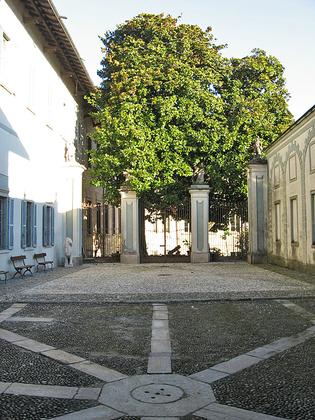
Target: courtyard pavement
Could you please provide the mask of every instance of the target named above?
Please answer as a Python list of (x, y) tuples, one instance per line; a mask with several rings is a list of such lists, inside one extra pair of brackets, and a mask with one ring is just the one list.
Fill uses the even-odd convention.
[(152, 264), (136, 266), (123, 266), (119, 264), (92, 264), (70, 269), (61, 268), (22, 279), (14, 279), (0, 285), (0, 419), (163, 419), (270, 419), (274, 418), (297, 419), (313, 419), (315, 410), (314, 400), (315, 284), (313, 276), (269, 266), (252, 266), (245, 263), (193, 264)]

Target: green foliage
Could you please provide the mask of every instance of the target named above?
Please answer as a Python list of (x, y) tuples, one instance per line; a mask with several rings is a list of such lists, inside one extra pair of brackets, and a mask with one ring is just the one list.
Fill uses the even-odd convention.
[(97, 150), (91, 154), (94, 183), (105, 187), (107, 201), (113, 202), (117, 199), (119, 189), (126, 184), (148, 203), (159, 209), (175, 202), (184, 202), (187, 198), (187, 190), (190, 184), (194, 169), (203, 163), (206, 174), (206, 182), (211, 186), (211, 193), (238, 200), (246, 193), (245, 180), (246, 164), (249, 159), (251, 145), (256, 136), (260, 137), (265, 145), (275, 139), (292, 120), (286, 102), (288, 95), (284, 85), (283, 68), (276, 58), (268, 56), (262, 50), (255, 50), (249, 57), (228, 60), (221, 55), (222, 46), (215, 45), (210, 27), (205, 31), (195, 25), (179, 24), (177, 19), (170, 16), (142, 14), (119, 26), (115, 31), (106, 33), (102, 39), (104, 56), (99, 73), (102, 79), (101, 88), (88, 99), (94, 109), (93, 117), (97, 125), (92, 137), (97, 144)]

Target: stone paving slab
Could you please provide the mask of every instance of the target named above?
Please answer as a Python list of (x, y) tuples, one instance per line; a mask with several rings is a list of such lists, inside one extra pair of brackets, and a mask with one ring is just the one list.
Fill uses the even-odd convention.
[(40, 322), (49, 323), (54, 321), (54, 319), (52, 318), (31, 317), (30, 317), (14, 316), (9, 318), (5, 321), (10, 322)]
[(12, 383), (5, 391), (6, 394), (21, 395), (32, 396), (53, 398), (72, 399), (78, 391), (78, 387), (70, 387), (60, 386), (44, 385), (28, 384), (16, 383)]
[(12, 317), (12, 315), (13, 315), (22, 310), (26, 305), (27, 304), (13, 304), (13, 305), (6, 309), (0, 313), (0, 323), (5, 321)]
[(200, 372), (190, 375), (191, 378), (210, 384), (216, 381), (225, 377), (229, 376), (229, 374), (227, 373), (221, 372), (210, 368)]
[(217, 371), (226, 373), (231, 374), (238, 372), (260, 362), (261, 362), (262, 359), (244, 354), (231, 359), (225, 362), (216, 365), (211, 367), (212, 370), (217, 370)]
[(23, 340), (15, 341), (14, 344), (20, 347), (22, 347), (33, 352), (43, 352), (48, 350), (52, 350), (55, 348), (51, 346), (31, 339), (25, 339)]
[(1, 382), (0, 383), (0, 394), (4, 393), (9, 386), (11, 385), (11, 383)]
[(151, 342), (151, 353), (160, 353), (158, 352), (165, 353), (171, 353), (171, 348), (170, 341), (166, 339), (152, 339)]
[(87, 360), (83, 358), (69, 353), (59, 349), (54, 349), (50, 350), (42, 351), (40, 353), (47, 357), (61, 362), (67, 364), (71, 364), (85, 361)]
[(195, 415), (206, 419), (213, 420), (271, 420), (276, 419), (280, 420), (282, 418), (259, 413), (253, 411), (249, 411), (225, 405), (218, 404), (216, 403), (212, 403), (206, 407), (194, 413)]
[(82, 361), (84, 362), (73, 363), (69, 366), (72, 368), (83, 372), (93, 376), (106, 382), (109, 382), (118, 381), (122, 379), (126, 378), (126, 375), (122, 374), (121, 373), (105, 367), (89, 361)]
[(97, 400), (100, 394), (101, 390), (101, 388), (79, 388), (78, 392), (77, 393), (74, 398), (76, 399), (91, 400)]
[(141, 417), (141, 420), (177, 420), (180, 418), (178, 417)]
[(54, 419), (63, 420), (109, 420), (118, 418), (123, 416), (124, 413), (119, 412), (103, 405), (99, 405), (99, 406), (79, 411), (73, 413), (58, 417), (54, 417)]
[(172, 371), (171, 363), (171, 359), (169, 355), (165, 356), (153, 355), (149, 357), (148, 364), (147, 372), (148, 374), (167, 373), (171, 373)]
[(2, 339), (9, 342), (14, 343), (18, 341), (22, 341), (26, 338), (22, 336), (7, 330), (1, 329), (0, 327), (0, 339)]

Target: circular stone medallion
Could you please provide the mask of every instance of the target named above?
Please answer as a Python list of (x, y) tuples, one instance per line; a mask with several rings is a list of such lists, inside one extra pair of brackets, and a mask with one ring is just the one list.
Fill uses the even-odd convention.
[(141, 402), (147, 403), (158, 404), (164, 404), (173, 402), (178, 400), (182, 398), (184, 394), (183, 390), (176, 386), (164, 384), (149, 384), (147, 385), (143, 385), (138, 387), (131, 391), (131, 396), (135, 399)]

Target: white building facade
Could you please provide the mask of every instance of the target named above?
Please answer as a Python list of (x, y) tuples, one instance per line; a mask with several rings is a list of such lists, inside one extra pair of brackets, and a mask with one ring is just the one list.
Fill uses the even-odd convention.
[(270, 145), (267, 151), (268, 169), (268, 214), (267, 253), (271, 262), (311, 272), (315, 272), (315, 105), (289, 128), (277, 141)]
[(260, 158), (252, 160), (249, 165), (248, 177), (249, 195), (249, 262), (257, 263), (266, 261), (298, 270), (315, 273), (315, 105), (274, 141), (266, 150), (266, 160)]
[(46, 252), (48, 258), (54, 260), (55, 264), (62, 264), (64, 256), (64, 239), (69, 236), (73, 241), (73, 262), (80, 263), (82, 256), (82, 174), (85, 169), (78, 157), (84, 155), (83, 145), (85, 141), (83, 96), (93, 89), (93, 85), (69, 36), (51, 2), (44, 0), (39, 8), (31, 2), (0, 0), (0, 270), (13, 271), (10, 256), (26, 255), (28, 264), (33, 264), (34, 253)]

